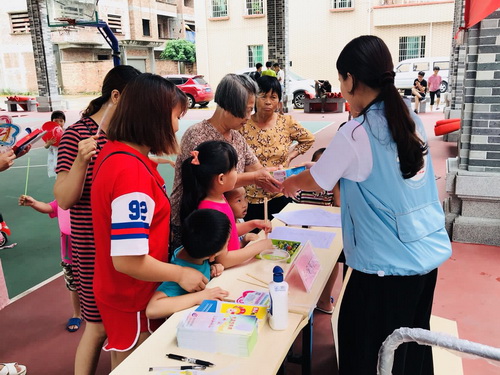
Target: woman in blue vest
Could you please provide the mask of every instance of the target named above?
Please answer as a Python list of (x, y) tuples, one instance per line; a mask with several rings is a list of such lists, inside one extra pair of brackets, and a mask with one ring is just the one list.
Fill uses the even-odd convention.
[[(336, 62), (342, 95), (349, 102), (354, 118), (340, 129), (318, 162), (307, 171), (287, 179), (282, 185), (287, 196), (294, 196), (298, 190), (331, 190), (339, 179), (341, 187), (342, 227), (346, 264), (353, 269), (341, 304), (338, 327), (339, 357), (339, 374), (344, 375), (376, 375), (378, 351), (386, 337), (399, 327), (415, 327), (428, 329), (437, 275), (437, 267), (451, 256), (451, 246), (444, 224), (444, 214), (438, 197), (432, 164), (422, 123), (403, 101), (394, 85), (394, 76), (392, 58), (386, 44), (377, 36), (361, 36), (347, 43)], [(432, 348), (410, 343), (400, 346), (396, 351), (393, 374), (433, 375)]]

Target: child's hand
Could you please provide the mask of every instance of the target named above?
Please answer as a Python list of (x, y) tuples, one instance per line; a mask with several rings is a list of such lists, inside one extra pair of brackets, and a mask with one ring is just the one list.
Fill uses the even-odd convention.
[(83, 140), (78, 143), (78, 154), (77, 158), (78, 158), (86, 164), (88, 164), (93, 156), (96, 154), (97, 147), (97, 143), (98, 135), (93, 136)]
[(211, 278), (220, 276), (222, 273), (224, 269), (224, 267), (223, 265), (219, 263), (215, 263), (210, 266), (210, 272)]
[(253, 241), (255, 241), (259, 239), (259, 236), (257, 234), (253, 233), (246, 233), (244, 237), (244, 241), (247, 243)]
[(266, 233), (270, 233), (272, 230), (272, 225), (270, 221), (268, 220), (256, 220), (258, 219), (252, 220), (252, 222), (254, 224), (255, 228), (266, 231), (264, 232)]
[(199, 294), (201, 298), (200, 302), (206, 299), (212, 300), (216, 299), (218, 300), (222, 300), (228, 296), (229, 294), (230, 293), (224, 290), (219, 287), (214, 287), (216, 288), (207, 288), (203, 291), (199, 293)]
[(18, 204), (21, 206), (33, 206), (35, 202), (34, 198), (30, 197), (32, 196), (25, 195), (21, 195), (18, 200)]

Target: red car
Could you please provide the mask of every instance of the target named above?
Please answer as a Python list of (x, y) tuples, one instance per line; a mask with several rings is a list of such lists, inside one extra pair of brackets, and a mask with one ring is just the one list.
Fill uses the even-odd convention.
[(212, 90), (210, 85), (204, 80), (203, 75), (196, 75), (179, 74), (175, 75), (167, 75), (163, 77), (167, 79), (175, 84), (187, 95), (189, 102), (189, 108), (193, 108), (197, 103), (201, 107), (207, 106), (210, 101), (214, 99), (214, 94)]

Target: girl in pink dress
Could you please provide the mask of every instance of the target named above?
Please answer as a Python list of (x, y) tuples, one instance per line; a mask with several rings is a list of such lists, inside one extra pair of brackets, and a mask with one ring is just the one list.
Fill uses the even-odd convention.
[[(238, 157), (234, 148), (231, 144), (223, 141), (208, 141), (200, 144), (182, 164), (182, 179), (183, 191), (180, 214), (182, 221), (192, 212), (196, 209), (208, 208), (220, 211), (227, 215), (231, 224), (231, 232), (228, 245), (228, 252), (221, 254), (217, 257), (217, 262), (228, 268), (241, 263), (259, 254), (262, 250), (272, 248), (271, 240), (261, 240), (240, 249), (237, 229), (233, 212), (223, 194), (233, 189), (237, 178), (236, 166)], [(256, 227), (267, 232), (271, 229), (270, 224), (263, 221), (256, 221)]]

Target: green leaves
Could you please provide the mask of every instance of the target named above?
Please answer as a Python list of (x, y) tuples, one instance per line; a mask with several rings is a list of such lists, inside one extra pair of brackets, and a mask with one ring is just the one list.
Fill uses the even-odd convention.
[(160, 56), (161, 59), (178, 61), (195, 62), (196, 60), (196, 49), (194, 43), (183, 39), (179, 39), (175, 40), (171, 40), (167, 42), (164, 50)]

